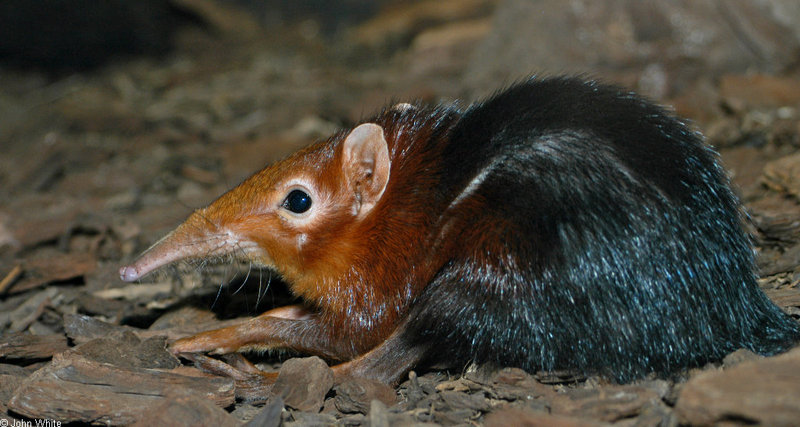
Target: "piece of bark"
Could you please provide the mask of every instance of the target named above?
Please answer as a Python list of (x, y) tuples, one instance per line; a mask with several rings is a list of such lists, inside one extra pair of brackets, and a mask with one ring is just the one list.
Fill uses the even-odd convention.
[(300, 411), (317, 412), (323, 407), (325, 395), (333, 387), (333, 372), (324, 361), (318, 357), (314, 357), (289, 359), (282, 365), (277, 379), (272, 389), (274, 395), (282, 397), (286, 405)]
[(761, 212), (752, 214), (752, 219), (758, 230), (763, 236), (763, 240), (767, 242), (775, 242), (782, 246), (789, 245), (800, 241), (800, 219), (796, 213), (797, 208), (795, 203), (791, 201), (790, 212)]
[(455, 391), (441, 391), (440, 396), (445, 403), (449, 406), (451, 410), (455, 410), (466, 409), (472, 411), (488, 411), (491, 407), (489, 401), (481, 394), (469, 394), (465, 392)]
[(610, 385), (593, 389), (576, 389), (570, 390), (565, 394), (560, 394), (553, 398), (551, 404), (551, 410), (554, 415), (563, 415), (609, 422), (615, 422), (620, 420), (637, 416), (648, 406), (660, 402), (660, 397), (658, 392), (650, 388), (634, 385), (617, 386)]
[(10, 364), (6, 364), (0, 363), (0, 374), (5, 375), (9, 375), (24, 378), (32, 373), (26, 369), (20, 366)]
[(335, 386), (336, 396), (334, 400), (336, 408), (343, 413), (358, 413), (367, 414), (370, 409), (371, 401), (376, 399), (388, 406), (394, 405), (397, 400), (397, 396), (393, 388), (383, 383), (373, 380), (361, 377), (352, 377)]
[(498, 410), (488, 415), (485, 420), (486, 427), (504, 427), (513, 425), (531, 427), (596, 427), (610, 425), (602, 422), (585, 419), (548, 414), (548, 413), (513, 407), (506, 407)]
[[(636, 418), (633, 427), (656, 426), (669, 427), (678, 427), (678, 422), (677, 417), (672, 409), (663, 402), (656, 402), (658, 403), (649, 404), (644, 407)], [(626, 421), (622, 421), (620, 425)]]
[(221, 407), (226, 407), (234, 402), (233, 380), (217, 377), (209, 377), (192, 368), (182, 368), (170, 371), (154, 369), (120, 367), (94, 361), (74, 352), (66, 352), (55, 356), (52, 362), (29, 377), (17, 389), (8, 406), (11, 410), (31, 418), (47, 418), (70, 422), (87, 422), (113, 424), (131, 424), (141, 417), (143, 408), (170, 394), (175, 389), (188, 389), (203, 396)]
[(567, 371), (538, 371), (533, 376), (539, 383), (547, 385), (572, 384), (578, 383), (587, 380), (586, 376), (580, 373), (566, 370)]
[(6, 374), (0, 374), (0, 404), (6, 404), (12, 397), (17, 388), (23, 383), (24, 377)]
[(790, 272), (796, 269), (800, 264), (800, 244), (795, 244), (783, 251), (771, 253), (764, 252), (757, 260), (759, 272), (763, 277), (785, 272)]
[(715, 371), (702, 373), (690, 379), (682, 388), (675, 407), (676, 412), (681, 422), (694, 425), (709, 425), (721, 423), (731, 420), (738, 420), (744, 424), (779, 426), (796, 426), (800, 416), (800, 349), (795, 349), (785, 354), (752, 362), (745, 362), (723, 371)]
[(201, 425), (209, 425), (225, 427), (239, 426), (240, 422), (234, 417), (207, 399), (194, 392), (184, 389), (171, 391), (165, 398), (157, 400), (143, 410), (139, 419), (132, 425), (137, 426), (150, 426), (167, 424), (179, 427), (184, 426), (189, 427)]
[(66, 314), (64, 317), (64, 328), (68, 337), (78, 344), (84, 343), (96, 338), (101, 338), (113, 333), (132, 329), (125, 326), (114, 325), (82, 314)]
[(6, 332), (23, 332), (40, 317), (47, 307), (52, 306), (52, 298), (58, 294), (57, 288), (48, 288), (34, 293), (31, 297), (26, 299), (23, 303), (8, 313), (8, 319), (12, 322), (8, 328)]
[(723, 359), (723, 367), (727, 369), (731, 368), (742, 363), (761, 360), (765, 357), (755, 353), (750, 350), (742, 348), (731, 353), (727, 355)]
[(800, 307), (800, 288), (793, 287), (791, 288), (769, 289), (764, 289), (765, 294), (777, 305), (783, 309), (791, 313), (791, 308), (796, 308)]
[(281, 397), (277, 396), (269, 401), (261, 411), (251, 420), (246, 425), (246, 427), (279, 427), (281, 423), (281, 415), (284, 407), (284, 403)]
[(68, 349), (67, 341), (65, 336), (60, 334), (44, 335), (35, 335), (24, 333), (11, 333), (0, 338), (0, 359), (47, 359)]
[[(321, 426), (333, 426), (336, 422), (336, 417), (330, 414), (296, 411), (288, 411), (283, 414), (283, 420), (286, 425), (302, 427)], [(296, 421), (293, 423), (290, 421)]]
[(84, 253), (70, 253), (44, 259), (36, 259), (26, 261), (23, 266), (24, 270), (23, 276), (10, 286), (7, 293), (18, 293), (32, 289), (49, 283), (65, 281), (78, 278), (94, 271), (97, 266), (97, 260), (92, 254)]
[(491, 378), (489, 382), (490, 386), (487, 389), (491, 397), (504, 400), (512, 401), (516, 400), (527, 401), (539, 400), (540, 401), (548, 402), (556, 395), (552, 387), (543, 384), (538, 381), (532, 376), (523, 370), (518, 368), (505, 368), (496, 372)]
[(375, 399), (370, 402), (369, 419), (369, 425), (372, 427), (389, 427), (389, 413), (387, 407), (380, 401)]
[(481, 389), (481, 385), (471, 380), (464, 377), (460, 377), (454, 380), (444, 381), (440, 383), (435, 387), (437, 391), (450, 391), (463, 392), (476, 391)]
[(39, 194), (27, 193), (2, 206), (10, 212), (25, 213), (12, 216), (7, 228), (12, 229), (14, 245), (23, 248), (33, 247), (43, 243), (56, 241), (77, 219), (85, 208), (79, 201), (74, 198), (60, 194)]
[[(130, 302), (119, 300), (112, 300), (100, 298), (88, 293), (81, 292), (77, 297), (75, 301), (79, 313), (83, 313), (89, 315), (99, 315), (108, 319), (118, 319), (124, 314), (126, 310), (130, 310)], [(93, 278), (89, 280), (90, 282), (96, 280), (93, 274)], [(87, 289), (91, 288), (87, 285)], [(109, 281), (104, 282), (108, 283)]]
[(764, 166), (763, 175), (763, 182), (769, 188), (782, 194), (789, 195), (796, 199), (800, 199), (800, 153), (795, 153), (770, 162)]
[(178, 359), (166, 350), (166, 338), (162, 336), (141, 340), (131, 331), (122, 331), (107, 337), (97, 338), (75, 347), (75, 352), (95, 361), (112, 364), (116, 366), (130, 368), (144, 368), (173, 369), (181, 365)]
[(474, 411), (467, 409), (450, 410), (440, 409), (435, 409), (433, 413), (435, 422), (444, 425), (461, 425), (468, 424), (475, 416)]

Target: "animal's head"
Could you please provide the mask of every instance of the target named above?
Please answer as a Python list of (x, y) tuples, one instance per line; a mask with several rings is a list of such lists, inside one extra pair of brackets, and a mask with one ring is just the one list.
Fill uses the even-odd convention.
[(134, 281), (164, 265), (184, 259), (204, 259), (229, 256), (273, 269), (283, 275), (297, 293), (314, 298), (315, 279), (345, 271), (352, 262), (353, 246), (383, 195), (390, 178), (391, 161), (383, 127), (376, 124), (366, 123), (321, 143), (310, 146), (256, 173), (206, 207), (197, 210), (182, 224), (150, 248), (133, 263), (120, 269), (121, 280)]

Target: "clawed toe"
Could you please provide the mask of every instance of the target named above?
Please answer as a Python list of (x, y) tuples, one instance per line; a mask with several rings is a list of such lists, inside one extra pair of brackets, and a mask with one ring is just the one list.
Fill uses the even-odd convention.
[(195, 367), (205, 372), (234, 379), (236, 397), (246, 400), (262, 400), (269, 395), (277, 377), (277, 373), (268, 373), (260, 370), (240, 354), (225, 355), (226, 362), (196, 353), (179, 353), (178, 356), (192, 361)]

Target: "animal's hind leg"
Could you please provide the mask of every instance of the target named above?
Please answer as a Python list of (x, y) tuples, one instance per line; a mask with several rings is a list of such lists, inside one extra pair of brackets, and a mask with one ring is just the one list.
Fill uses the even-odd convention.
[(196, 368), (206, 372), (234, 379), (236, 397), (246, 400), (257, 400), (264, 399), (269, 395), (278, 375), (278, 372), (264, 372), (259, 369), (240, 354), (236, 353), (225, 356), (225, 362), (200, 354), (190, 353), (181, 353), (180, 356), (192, 361)]
[(350, 361), (333, 366), (334, 375), (337, 383), (350, 376), (370, 378), (387, 384), (394, 385), (400, 382), (403, 377), (411, 370), (426, 359), (432, 346), (428, 343), (412, 343), (405, 338), (404, 327), (400, 326), (382, 343), (368, 352), (357, 357)]
[[(433, 345), (427, 343), (423, 344), (413, 344), (403, 337), (404, 328), (400, 327), (381, 344), (364, 354), (350, 361), (332, 366), (337, 384), (349, 377), (353, 376), (370, 378), (391, 385), (396, 385), (412, 369), (425, 359)], [(269, 395), (271, 389), (279, 373), (261, 371), (239, 354), (226, 355), (225, 362), (196, 353), (180, 353), (181, 356), (190, 360), (201, 370), (234, 379), (236, 386), (236, 396), (248, 400), (262, 399)]]

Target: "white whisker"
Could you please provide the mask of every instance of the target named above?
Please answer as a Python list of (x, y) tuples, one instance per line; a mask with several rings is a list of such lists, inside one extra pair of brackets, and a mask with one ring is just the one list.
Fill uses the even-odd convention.
[[(257, 309), (261, 301), (262, 297), (262, 292), (261, 294), (262, 288), (262, 281), (263, 277), (262, 272), (259, 268), (258, 275), (259, 273), (258, 285), (257, 294), (256, 309)], [(252, 262), (251, 265), (252, 267)]]

